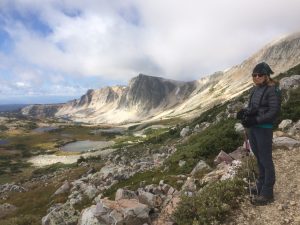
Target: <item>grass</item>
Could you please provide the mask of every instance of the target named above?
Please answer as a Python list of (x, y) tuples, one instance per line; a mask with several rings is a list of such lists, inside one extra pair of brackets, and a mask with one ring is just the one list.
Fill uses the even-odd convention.
[(194, 225), (217, 224), (224, 220), (234, 209), (238, 208), (241, 197), (245, 193), (244, 186), (244, 182), (240, 178), (236, 178), (231, 180), (220, 181), (209, 185), (204, 187), (196, 196), (190, 197), (186, 196), (182, 196), (181, 201), (174, 214), (175, 221), (180, 225)]
[[(62, 173), (46, 183), (37, 182), (30, 186), (27, 192), (17, 193), (10, 193), (7, 200), (0, 200), (0, 204), (3, 204), (4, 202), (9, 203), (17, 207), (17, 211), (13, 214), (7, 217), (0, 220), (0, 225), (36, 225), (41, 224), (41, 218), (47, 214), (47, 210), (52, 204), (59, 203), (65, 203), (67, 199), (68, 194), (64, 194), (52, 197), (53, 193), (63, 184), (64, 180), (72, 181), (78, 178), (89, 169), (85, 168), (77, 167), (73, 164), (74, 168), (66, 173)], [(34, 176), (43, 175), (54, 172), (62, 168), (66, 168), (64, 165), (56, 164), (45, 168), (34, 171)]]
[(158, 169), (146, 171), (147, 172), (138, 173), (126, 180), (123, 180), (118, 183), (114, 185), (103, 193), (104, 197), (108, 197), (113, 200), (114, 200), (116, 191), (120, 188), (125, 188), (125, 187), (130, 190), (135, 190), (140, 187), (141, 187), (141, 181), (142, 183), (143, 181), (144, 185), (152, 184), (157, 184), (162, 180), (164, 180), (164, 183), (168, 184), (174, 187), (179, 189), (181, 186), (181, 184), (176, 183), (177, 179), (175, 176), (172, 176), (168, 173), (162, 172), (161, 168), (158, 168)]
[[(206, 160), (215, 157), (219, 152), (221, 150), (228, 152), (234, 151), (242, 142), (242, 138), (239, 134), (235, 132), (234, 127), (236, 121), (231, 119), (227, 119), (229, 120), (224, 120), (208, 128), (202, 132), (198, 134), (191, 135), (187, 141), (183, 144), (177, 146), (178, 150), (171, 156), (167, 160), (165, 164), (169, 167), (169, 170), (176, 174), (185, 173), (189, 173), (200, 159)], [(183, 167), (179, 167), (177, 163), (181, 160), (187, 161)]]

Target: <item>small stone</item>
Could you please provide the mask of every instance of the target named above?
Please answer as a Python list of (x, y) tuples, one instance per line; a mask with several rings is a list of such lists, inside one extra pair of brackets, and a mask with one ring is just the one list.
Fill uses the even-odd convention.
[(300, 216), (294, 218), (294, 222), (299, 223), (300, 223)]
[(289, 202), (291, 206), (295, 206), (296, 204), (296, 202), (295, 201), (291, 201)]
[(284, 210), (284, 206), (281, 204), (280, 204), (277, 209), (280, 211), (283, 211)]

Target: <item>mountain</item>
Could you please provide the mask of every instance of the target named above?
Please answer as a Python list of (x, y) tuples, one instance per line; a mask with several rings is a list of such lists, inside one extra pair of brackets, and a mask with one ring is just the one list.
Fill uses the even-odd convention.
[(275, 73), (274, 76), (300, 63), (300, 33), (296, 33), (291, 35), (283, 37), (268, 44), (242, 63), (231, 68), (225, 71), (220, 71), (196, 81), (186, 82), (177, 81), (141, 74), (131, 80), (127, 86), (121, 86), (107, 87), (97, 90), (90, 90), (80, 98), (60, 105), (36, 105), (25, 107), (22, 111), (24, 115), (39, 116), (52, 116), (66, 118), (75, 121), (93, 123), (126, 123), (138, 121), (155, 120), (179, 117), (193, 117), (215, 105), (228, 100), (236, 96), (251, 87), (252, 83), (251, 72), (254, 66), (259, 62), (265, 61), (269, 64)]
[(28, 105), (25, 104), (2, 104), (4, 105), (0, 105), (0, 112), (17, 112), (19, 111), (26, 106)]
[(37, 116), (54, 116), (66, 118), (73, 120), (82, 122), (103, 123), (113, 123), (130, 122), (147, 118), (160, 112), (173, 107), (185, 101), (197, 87), (197, 81), (187, 82), (182, 82), (141, 74), (131, 80), (130, 81), (128, 86), (121, 86), (107, 87), (97, 90), (88, 90), (87, 93), (80, 98), (61, 105), (33, 105), (26, 107), (21, 112), (26, 115)]

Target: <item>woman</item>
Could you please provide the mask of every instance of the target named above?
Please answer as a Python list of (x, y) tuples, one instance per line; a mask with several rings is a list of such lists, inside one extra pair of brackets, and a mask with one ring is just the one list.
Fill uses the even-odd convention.
[(253, 71), (252, 75), (255, 86), (251, 92), (248, 107), (238, 112), (237, 118), (242, 120), (242, 123), (244, 127), (248, 128), (248, 135), (251, 148), (257, 160), (259, 171), (259, 175), (257, 181), (257, 195), (252, 204), (259, 205), (266, 205), (274, 200), (273, 193), (273, 187), (275, 183), (275, 172), (272, 157), (272, 139), (273, 133), (272, 128), (280, 109), (280, 100), (278, 88), (270, 77), (273, 72), (268, 64), (263, 62), (256, 65)]

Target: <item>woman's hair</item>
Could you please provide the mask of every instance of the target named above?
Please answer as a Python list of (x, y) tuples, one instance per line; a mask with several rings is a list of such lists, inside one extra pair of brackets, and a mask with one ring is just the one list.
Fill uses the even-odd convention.
[(269, 76), (266, 76), (266, 84), (269, 86), (273, 86), (278, 85), (278, 82), (273, 79)]

